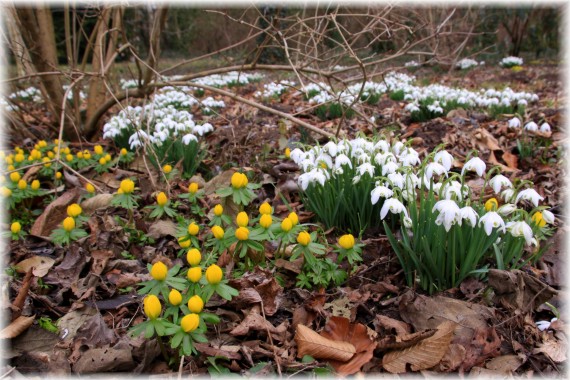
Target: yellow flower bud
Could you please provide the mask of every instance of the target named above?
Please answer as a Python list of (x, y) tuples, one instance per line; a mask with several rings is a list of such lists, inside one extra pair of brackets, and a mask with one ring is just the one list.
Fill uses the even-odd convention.
[(26, 189), (28, 185), (26, 181), (23, 179), (22, 179), (18, 181), (18, 187), (20, 190), (24, 190)]
[(189, 184), (188, 188), (188, 192), (191, 194), (195, 194), (198, 190), (199, 187), (197, 183), (193, 182)]
[(181, 248), (189, 248), (191, 244), (191, 240), (189, 239), (182, 241), (180, 240), (184, 238), (182, 237), (178, 239), (178, 242)]
[(211, 230), (215, 238), (219, 240), (223, 239), (224, 237), (225, 232), (224, 232), (223, 228), (217, 225), (216, 225), (212, 227)]
[(45, 140), (41, 140), (38, 142), (38, 146), (41, 148), (43, 148), (47, 146), (47, 142)]
[(200, 317), (196, 314), (192, 313), (185, 316), (181, 319), (181, 327), (186, 333), (190, 333), (198, 328), (200, 321)]
[(34, 190), (34, 191), (39, 189), (40, 187), (40, 181), (38, 180), (33, 180), (31, 184), (31, 189)]
[(8, 165), (12, 165), (13, 163), (13, 157), (9, 156), (8, 155), (5, 159), (6, 164)]
[(166, 279), (168, 270), (167, 266), (163, 263), (159, 261), (152, 265), (150, 273), (153, 278), (154, 279), (158, 281), (162, 281)]
[(540, 228), (544, 227), (546, 224), (546, 222), (543, 217), (542, 212), (538, 211), (539, 212), (534, 213), (531, 219), (532, 219), (533, 222)]
[(189, 299), (188, 304), (188, 309), (193, 313), (199, 313), (203, 310), (204, 304), (204, 302), (200, 296), (196, 295), (195, 295)]
[(231, 184), (235, 189), (239, 189), (247, 186), (248, 182), (247, 176), (245, 174), (236, 172), (232, 176), (231, 180)]
[(76, 226), (75, 219), (71, 217), (66, 217), (63, 222), (62, 225), (64, 230), (68, 232), (71, 232), (75, 227)]
[(122, 148), (120, 151), (120, 155), (122, 156), (126, 156), (128, 153), (127, 149), (126, 148)]
[(95, 191), (95, 187), (90, 183), (86, 183), (85, 188), (88, 193), (94, 193)]
[(74, 218), (78, 216), (82, 213), (82, 209), (81, 206), (75, 203), (70, 205), (67, 208), (67, 215)]
[(135, 186), (134, 182), (130, 179), (125, 179), (121, 181), (120, 188), (123, 192), (125, 194), (129, 194), (133, 192), (135, 187)]
[(98, 162), (99, 162), (100, 165), (104, 165), (108, 162), (107, 161), (104, 157), (101, 157)]
[(14, 161), (17, 163), (23, 162), (25, 160), (25, 156), (21, 153), (19, 153), (14, 156)]
[(288, 217), (291, 221), (293, 226), (297, 225), (299, 221), (299, 219), (296, 213), (295, 212), (291, 212), (288, 216)]
[(206, 280), (211, 284), (217, 284), (221, 281), (223, 277), (223, 273), (221, 269), (218, 265), (214, 264), (213, 264), (208, 267), (205, 274), (206, 278)]
[(159, 206), (164, 206), (167, 204), (168, 200), (168, 198), (164, 192), (160, 192), (156, 197), (157, 203)]
[(62, 173), (58, 171), (58, 172), (55, 173), (55, 178), (58, 180), (62, 178)]
[(7, 171), (8, 171), (12, 172), (14, 169), (15, 171), (15, 169), (14, 165), (10, 165), (7, 167)]
[(167, 164), (162, 167), (163, 171), (165, 174), (169, 174), (172, 170), (172, 166), (168, 164)]
[(196, 283), (201, 280), (202, 274), (202, 268), (198, 266), (194, 267), (192, 267), (188, 270), (187, 275), (188, 280), (192, 282), (192, 283)]
[(311, 237), (309, 233), (305, 231), (303, 231), (298, 234), (297, 241), (300, 245), (305, 246), (307, 246), (311, 241)]
[(201, 260), (201, 254), (199, 250), (195, 248), (193, 248), (188, 251), (187, 256), (187, 260), (190, 266), (198, 266)]
[(269, 214), (263, 214), (261, 217), (259, 222), (262, 227), (266, 229), (268, 229), (272, 224), (272, 216)]
[(214, 208), (214, 214), (217, 216), (221, 216), (223, 213), (223, 207), (219, 204), (217, 204)]
[(199, 226), (196, 224), (192, 222), (188, 227), (188, 233), (193, 236), (195, 236), (198, 234), (199, 230)]
[(4, 186), (0, 188), (0, 193), (3, 197), (7, 198), (11, 196), (12, 195), (12, 191), (8, 188)]
[(293, 225), (291, 219), (290, 220), (288, 216), (287, 218), (283, 219), (283, 220), (281, 223), (281, 227), (282, 231), (287, 232), (288, 232), (292, 229)]
[(343, 248), (347, 250), (353, 248), (355, 244), (355, 240), (353, 235), (351, 234), (346, 234), (341, 236), (338, 240), (338, 244)]
[(112, 159), (112, 157), (108, 152), (104, 157), (107, 162), (110, 162)]
[(66, 155), (69, 154), (70, 154), (70, 149), (69, 147), (65, 147), (62, 152), (62, 153)]
[(44, 167), (48, 168), (51, 167), (51, 163), (49, 158), (48, 157), (44, 157), (42, 160), (43, 163), (44, 161)]
[(235, 236), (238, 240), (243, 241), (247, 240), (249, 237), (249, 231), (247, 227), (239, 227), (235, 232)]
[(83, 158), (86, 160), (92, 159), (91, 158), (91, 153), (87, 150), (85, 150), (83, 154)]
[(21, 178), (21, 176), (19, 172), (14, 172), (10, 173), (10, 180), (15, 183), (19, 182)]
[(182, 301), (182, 297), (181, 293), (177, 290), (176, 289), (172, 289), (169, 294), (168, 300), (169, 298), (169, 303), (174, 306), (178, 306)]
[(490, 198), (490, 199), (486, 201), (484, 206), (486, 211), (497, 210), (498, 206), (498, 202), (496, 198)]
[(83, 159), (83, 153), (84, 152), (80, 151), (78, 153), (77, 151), (76, 157), (79, 159)]
[(270, 203), (264, 202), (259, 208), (260, 215), (261, 214), (272, 214), (272, 207), (268, 204)]
[(236, 224), (240, 227), (245, 227), (248, 225), (249, 219), (247, 213), (243, 212), (238, 213), (237, 217), (236, 218)]
[(69, 162), (73, 161), (74, 158), (72, 154), (67, 154), (66, 157), (66, 161)]
[(286, 158), (290, 158), (291, 151), (290, 148), (286, 148), (285, 151), (285, 156)]
[(153, 295), (148, 295), (143, 299), (144, 312), (148, 318), (152, 320), (158, 318), (162, 311), (162, 307), (160, 301), (157, 296)]
[(95, 154), (100, 155), (104, 154), (103, 153), (103, 147), (100, 145), (96, 145), (94, 148), (94, 150)]
[(51, 159), (53, 159), (55, 157), (55, 153), (51, 151), (48, 151), (47, 153), (47, 157)]
[(14, 234), (18, 234), (21, 230), (21, 225), (20, 223), (16, 221), (11, 224), (11, 232)]

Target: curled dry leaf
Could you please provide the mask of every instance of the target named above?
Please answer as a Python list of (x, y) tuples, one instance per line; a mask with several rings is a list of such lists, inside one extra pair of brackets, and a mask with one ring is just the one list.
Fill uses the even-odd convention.
[(342, 362), (346, 362), (352, 358), (356, 351), (355, 346), (347, 342), (339, 341), (335, 341), (325, 338), (309, 328), (299, 323), (296, 330), (295, 340), (297, 344), (297, 357), (301, 358), (306, 355), (309, 355), (315, 358), (322, 359), (328, 359)]
[(31, 268), (33, 268), (32, 272), (34, 276), (39, 277), (43, 277), (47, 274), (54, 264), (55, 260), (49, 257), (36, 255), (30, 258), (24, 260), (16, 264), (16, 268), (19, 273), (26, 273)]
[(111, 203), (113, 196), (112, 194), (98, 194), (86, 200), (81, 203), (82, 210), (85, 214), (89, 215), (99, 208), (104, 208), (108, 207)]
[(405, 349), (391, 352), (384, 356), (382, 362), (384, 368), (391, 373), (404, 373), (409, 363), (412, 371), (417, 371), (433, 367), (439, 363), (449, 347), (455, 328), (457, 324), (450, 321), (445, 321), (438, 326), (437, 331), (434, 335), (421, 341), (415, 345)]
[(27, 316), (20, 316), (12, 322), (6, 327), (0, 331), (0, 339), (10, 339), (14, 338), (18, 336), (29, 328), (32, 324), (36, 316), (25, 317)]

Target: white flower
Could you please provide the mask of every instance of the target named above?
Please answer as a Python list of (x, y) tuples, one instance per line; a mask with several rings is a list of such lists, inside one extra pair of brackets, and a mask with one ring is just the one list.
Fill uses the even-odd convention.
[(398, 199), (394, 198), (390, 198), (386, 200), (385, 201), (381, 210), (380, 213), (381, 220), (383, 220), (386, 216), (388, 212), (389, 211), (395, 214), (398, 214), (403, 212), (406, 216), (408, 216), (407, 211), (404, 206)]
[(544, 221), (549, 224), (553, 224), (555, 221), (555, 217), (553, 213), (547, 210), (543, 210), (542, 212), (542, 216)]
[(530, 189), (521, 190), (523, 191), (519, 192), (515, 200), (515, 204), (517, 204), (520, 199), (526, 200), (530, 201), (535, 207), (537, 207), (540, 200), (541, 202), (544, 198), (537, 193), (535, 189), (529, 188)]
[(296, 163), (298, 164), (305, 158), (305, 154), (301, 149), (297, 148), (296, 148), (292, 150), (290, 154), (290, 158)]
[(462, 176), (466, 170), (469, 171), (475, 171), (479, 177), (483, 176), (486, 166), (484, 162), (478, 157), (473, 157), (466, 163), (465, 164), (462, 170)]
[(389, 152), (384, 152), (386, 153), (377, 153), (374, 158), (374, 161), (379, 165), (384, 165), (388, 162), (395, 162), (396, 158), (393, 153)]
[(544, 321), (546, 320), (537, 321), (536, 324), (538, 328), (540, 331), (544, 331), (549, 329), (552, 323), (558, 320), (558, 318), (552, 318), (551, 321)]
[(484, 228), (487, 235), (490, 236), (493, 228), (500, 228), (505, 233), (505, 224), (502, 218), (497, 212), (492, 211), (488, 212), (480, 218), (479, 225), (484, 224)]
[(510, 180), (506, 177), (500, 174), (495, 176), (488, 182), (493, 189), (496, 194), (500, 192), (502, 187), (511, 188), (512, 188), (512, 184)]
[(551, 132), (551, 128), (549, 124), (545, 122), (540, 127), (540, 132), (545, 133), (549, 133)]
[(353, 178), (352, 182), (353, 184), (354, 185), (360, 182), (361, 176), (358, 175), (354, 177)]
[(460, 215), (462, 219), (464, 219), (468, 220), (471, 227), (475, 227), (477, 223), (478, 215), (472, 207), (466, 206), (460, 209)]
[(524, 129), (529, 131), (532, 132), (536, 132), (538, 129), (538, 125), (534, 122), (532, 121), (528, 123), (524, 126)]
[(413, 224), (411, 218), (410, 218), (406, 216), (405, 218), (404, 216), (403, 223), (406, 228), (411, 228)]
[(374, 175), (374, 166), (369, 163), (366, 162), (357, 167), (358, 172), (360, 175), (361, 176), (365, 174), (363, 173), (368, 173), (372, 178)]
[(509, 189), (506, 189), (501, 192), (501, 198), (506, 202), (507, 202), (511, 201), (515, 193), (514, 189)]
[(390, 173), (387, 177), (391, 182), (393, 186), (395, 186), (402, 189), (404, 186), (404, 176), (400, 173), (394, 172), (396, 173)]
[(305, 190), (307, 189), (310, 183), (316, 182), (324, 186), (327, 179), (326, 175), (319, 169), (316, 168), (308, 172), (300, 175), (298, 181), (302, 189)]
[(329, 153), (331, 155), (329, 156), (335, 157), (338, 151), (336, 142), (330, 141), (324, 145), (323, 149)]
[(453, 157), (450, 153), (445, 150), (443, 150), (437, 152), (434, 157), (434, 162), (436, 162), (442, 164), (446, 171), (450, 171), (453, 161)]
[(394, 173), (398, 169), (398, 165), (396, 163), (392, 162), (389, 162), (382, 166), (382, 175), (384, 176), (387, 174)]
[(335, 166), (337, 169), (344, 165), (348, 165), (352, 170), (352, 163), (350, 159), (344, 154), (339, 154), (335, 159)]
[(393, 193), (393, 191), (387, 187), (385, 186), (378, 186), (372, 190), (371, 193), (371, 201), (373, 205), (377, 203), (380, 197), (387, 198), (392, 197)]
[(499, 208), (497, 211), (500, 215), (505, 216), (507, 216), (514, 212), (517, 209), (515, 205), (513, 204), (508, 203), (499, 207)]
[(194, 141), (198, 141), (197, 137), (194, 134), (190, 133), (185, 135), (182, 137), (182, 142), (186, 145), (190, 144), (190, 142)]
[(516, 222), (508, 222), (506, 225), (507, 230), (511, 233), (512, 236), (518, 237), (523, 236), (527, 245), (531, 245), (533, 236), (533, 233), (531, 228), (526, 222), (522, 221)]
[(438, 226), (439, 225), (443, 224), (446, 231), (448, 232), (453, 224), (461, 221), (460, 209), (454, 200), (440, 200), (433, 206), (432, 213), (436, 210), (440, 212), (435, 222)]
[(447, 170), (446, 169), (442, 164), (435, 162), (431, 162), (426, 166), (425, 175), (429, 184), (429, 180), (432, 178), (433, 172), (437, 175), (447, 174)]

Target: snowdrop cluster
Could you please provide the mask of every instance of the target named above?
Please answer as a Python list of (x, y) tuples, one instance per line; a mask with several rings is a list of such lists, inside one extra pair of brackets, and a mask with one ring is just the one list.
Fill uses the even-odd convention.
[(9, 95), (10, 100), (11, 99), (17, 99), (36, 102), (42, 102), (43, 100), (41, 93), (41, 91), (37, 88), (32, 86), (27, 88), (26, 89), (17, 91)]
[(420, 65), (420, 63), (414, 60), (407, 62), (403, 65), (406, 67), (419, 67)]
[[(80, 100), (84, 101), (87, 97), (87, 96), (84, 92), (80, 90), (79, 93)], [(73, 90), (71, 90), (68, 92), (67, 99), (69, 100), (73, 100), (73, 96), (74, 94)], [(69, 86), (67, 85), (63, 85), (64, 92), (65, 90), (66, 92), (69, 88)]]
[(263, 91), (256, 91), (254, 94), (255, 97), (268, 98), (278, 97), (287, 91), (291, 87), (296, 86), (295, 82), (285, 80), (281, 80), (279, 83), (272, 82), (263, 85)]
[(120, 87), (124, 90), (138, 87), (138, 81), (134, 79), (131, 79), (127, 80), (123, 78), (121, 78), (119, 82)]
[(518, 66), (522, 66), (523, 64), (523, 59), (518, 57), (511, 56), (503, 58), (500, 62), (500, 66), (510, 68), (508, 67)]
[(215, 74), (208, 76), (196, 79), (194, 82), (198, 84), (206, 85), (214, 87), (222, 87), (236, 85), (244, 85), (253, 82), (257, 81), (263, 77), (263, 75), (259, 73), (252, 73), (252, 74), (241, 72), (232, 71), (225, 74)]
[(200, 104), (205, 114), (208, 114), (212, 112), (212, 109), (217, 109), (224, 108), (226, 103), (222, 100), (216, 100), (212, 97), (210, 96), (200, 101)]
[[(551, 133), (551, 126), (546, 122), (542, 123), (540, 126), (535, 122), (531, 120), (524, 125), (523, 129), (526, 131), (532, 132)], [(518, 117), (514, 117), (508, 121), (508, 129), (520, 129), (522, 124), (521, 121)]]
[(478, 66), (479, 64), (478, 62), (472, 59), (467, 58), (463, 58), (456, 63), (456, 67), (462, 70), (468, 69), (472, 67)]

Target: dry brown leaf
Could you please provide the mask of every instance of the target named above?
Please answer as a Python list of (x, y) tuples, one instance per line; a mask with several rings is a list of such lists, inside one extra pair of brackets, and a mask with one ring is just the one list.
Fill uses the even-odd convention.
[(98, 194), (82, 202), (81, 205), (84, 213), (88, 215), (100, 208), (104, 208), (109, 206), (113, 197), (113, 194)]
[(30, 233), (37, 236), (48, 237), (51, 233), (63, 220), (67, 215), (67, 207), (78, 200), (80, 193), (79, 188), (74, 188), (66, 192), (54, 201), (49, 204), (41, 215), (37, 218), (32, 227)]
[(47, 274), (54, 264), (55, 260), (51, 258), (44, 256), (39, 256), (37, 255), (30, 258), (24, 260), (16, 264), (16, 270), (20, 273), (27, 273), (30, 268), (33, 268), (32, 274), (37, 277), (42, 277)]
[(432, 336), (407, 349), (390, 352), (383, 357), (382, 364), (385, 369), (392, 373), (404, 373), (408, 364), (411, 364), (411, 371), (417, 371), (430, 368), (438, 364), (445, 354), (450, 344), (455, 329), (457, 324), (450, 321), (442, 322), (438, 327), (438, 331)]
[(170, 220), (158, 220), (152, 224), (149, 228), (147, 235), (153, 239), (157, 239), (168, 235), (173, 237), (177, 236), (176, 228), (176, 224)]
[(566, 353), (568, 348), (566, 336), (563, 332), (559, 331), (554, 334), (546, 334), (546, 338), (544, 342), (538, 345), (538, 347), (533, 350), (533, 354), (543, 353), (555, 362), (560, 363), (566, 361), (567, 357)]
[(20, 316), (9, 324), (9, 325), (0, 331), (0, 339), (10, 339), (14, 338), (18, 336), (29, 328), (32, 324), (36, 316), (25, 317), (27, 316)]
[(378, 340), (378, 344), (377, 348), (380, 350), (387, 350), (402, 349), (410, 347), (434, 335), (439, 330), (433, 329), (426, 330), (420, 331), (414, 333), (401, 335), (395, 335), (387, 336)]
[(504, 355), (492, 359), (485, 365), (487, 369), (498, 371), (507, 374), (512, 373), (518, 369), (523, 363), (523, 360), (517, 355)]
[(518, 156), (515, 155), (507, 151), (508, 152), (504, 152), (502, 157), (503, 159), (510, 169), (517, 170), (518, 170)]
[(498, 161), (493, 151), (491, 151), (489, 157), (487, 161), (491, 164), (495, 166), (499, 166), (503, 172), (517, 172), (518, 170), (519, 169), (509, 167), (509, 166), (504, 165)]
[(334, 360), (342, 362), (346, 362), (352, 358), (356, 352), (355, 346), (347, 342), (339, 341), (335, 341), (325, 338), (309, 328), (299, 323), (296, 330), (295, 340), (297, 344), (297, 357), (301, 358), (306, 355), (309, 355), (315, 358)]

